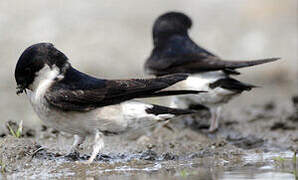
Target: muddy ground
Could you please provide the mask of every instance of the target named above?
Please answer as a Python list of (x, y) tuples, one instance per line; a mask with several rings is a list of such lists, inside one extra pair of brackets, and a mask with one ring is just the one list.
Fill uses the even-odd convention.
[[(265, 174), (279, 175), (284, 179), (293, 179), (294, 164), (292, 162), (293, 150), (297, 148), (297, 116), (291, 99), (293, 95), (298, 95), (297, 36), (297, 1), (290, 0), (278, 1), (265, 0), (221, 1), (201, 1), (195, 0), (183, 1), (123, 1), (119, 0), (109, 1), (28, 1), (0, 1), (0, 39), (1, 73), (0, 94), (0, 161), (0, 178), (16, 179), (22, 177), (31, 177), (32, 179), (65, 178), (75, 177), (93, 179), (113, 178), (130, 179), (180, 179), (186, 177), (197, 179), (231, 179), (264, 178)], [(143, 64), (152, 49), (151, 27), (156, 17), (163, 13), (174, 10), (186, 13), (194, 20), (190, 35), (193, 40), (222, 58), (234, 60), (256, 59), (270, 57), (282, 57), (281, 61), (260, 66), (241, 70), (245, 76), (238, 77), (245, 82), (262, 86), (233, 100), (224, 107), (219, 131), (214, 134), (207, 134), (208, 121), (200, 117), (208, 116), (207, 112), (195, 117), (196, 121), (188, 117), (182, 117), (171, 122), (172, 130), (163, 127), (153, 132), (144, 129), (124, 135), (105, 138), (106, 147), (96, 162), (89, 166), (74, 162), (86, 159), (90, 152), (90, 143), (85, 143), (79, 155), (65, 156), (72, 143), (72, 138), (68, 135), (34, 124), (41, 123), (31, 108), (27, 98), (14, 95), (16, 85), (13, 73), (17, 60), (24, 49), (32, 44), (43, 41), (51, 42), (68, 56), (73, 66), (88, 74), (111, 79), (144, 77)], [(1, 131), (6, 120), (20, 121), (24, 119), (24, 126), (32, 129), (28, 131), (24, 129), (24, 137), (18, 139), (10, 136), (8, 132)]]
[(293, 178), (297, 168), (293, 160), (293, 152), (298, 150), (298, 96), (292, 96), (282, 102), (276, 100), (268, 101), (255, 105), (234, 107), (229, 110), (224, 111), (219, 130), (211, 134), (207, 132), (209, 124), (208, 120), (209, 114), (207, 110), (195, 115), (180, 117), (165, 126), (159, 126), (148, 130), (144, 129), (120, 136), (112, 136), (105, 139), (106, 146), (95, 162), (90, 165), (86, 165), (81, 162), (87, 159), (91, 151), (90, 138), (82, 147), (79, 154), (66, 154), (72, 143), (71, 136), (44, 126), (33, 130), (24, 125), (23, 137), (15, 138), (7, 131), (1, 134), (0, 143), (0, 155), (2, 171), (0, 178), (13, 179), (19, 177), (44, 178), (67, 178), (74, 177), (96, 179), (101, 177), (112, 178), (127, 178), (131, 179), (130, 175), (134, 175), (134, 179), (153, 179), (157, 178), (170, 179), (178, 179), (182, 177), (187, 177), (191, 179), (223, 179), (235, 171), (244, 172), (240, 177), (245, 178), (256, 178), (258, 173), (263, 177), (262, 172), (281, 172)]

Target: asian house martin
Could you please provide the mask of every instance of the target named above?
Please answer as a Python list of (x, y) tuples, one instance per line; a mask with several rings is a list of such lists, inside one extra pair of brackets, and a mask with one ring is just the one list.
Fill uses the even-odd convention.
[(58, 130), (70, 133), (74, 135), (74, 142), (71, 151), (74, 151), (84, 141), (86, 136), (93, 135), (94, 137), (93, 152), (87, 163), (91, 163), (96, 157), (100, 149), (104, 147), (103, 135), (112, 135), (124, 133), (130, 130), (137, 129), (153, 125), (158, 122), (167, 120), (175, 116), (192, 113), (191, 110), (174, 109), (166, 107), (134, 101), (131, 99), (193, 93), (200, 93), (197, 91), (182, 90), (172, 91), (163, 91), (163, 89), (187, 78), (187, 74), (177, 74), (148, 79), (111, 80), (95, 78), (79, 71), (72, 67), (67, 58), (62, 52), (58, 50), (50, 43), (40, 43), (28, 47), (21, 55), (17, 63), (15, 71), (15, 77), (17, 84), (17, 95), (25, 91), (35, 112), (42, 121), (52, 127)]
[(208, 93), (197, 95), (187, 95), (172, 98), (171, 107), (178, 108), (188, 109), (195, 106), (201, 107), (201, 104), (206, 106), (210, 109), (211, 115), (211, 121), (209, 131), (215, 131), (218, 127), (218, 122), (222, 105), (228, 102), (234, 97), (240, 94), (244, 91), (249, 91), (256, 86), (241, 82), (231, 77), (231, 75), (239, 75), (238, 68), (242, 68), (271, 62), (278, 60), (280, 58), (272, 58), (249, 61), (232, 61), (224, 60), (206, 50), (199, 46), (189, 37), (188, 32), (192, 25), (192, 20), (184, 14), (179, 12), (168, 12), (158, 17), (153, 26), (153, 39), (154, 47), (149, 58), (146, 60), (144, 68), (147, 73), (152, 75), (159, 76), (175, 73), (191, 73), (187, 80), (177, 84), (177, 89), (200, 90), (208, 91)]

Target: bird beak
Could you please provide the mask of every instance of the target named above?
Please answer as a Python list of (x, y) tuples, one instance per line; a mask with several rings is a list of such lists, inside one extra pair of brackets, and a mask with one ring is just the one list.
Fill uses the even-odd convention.
[(21, 85), (19, 84), (16, 89), (17, 89), (16, 95), (17, 94), (18, 95), (24, 92), (27, 93), (25, 88)]

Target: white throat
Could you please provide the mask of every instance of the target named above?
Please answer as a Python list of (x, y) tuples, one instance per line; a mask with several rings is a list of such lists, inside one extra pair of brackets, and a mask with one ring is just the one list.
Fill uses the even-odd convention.
[(46, 64), (45, 65), (41, 70), (36, 73), (36, 76), (33, 82), (29, 87), (29, 88), (33, 93), (34, 91), (35, 96), (39, 96), (43, 95), (46, 91), (54, 82), (57, 78), (60, 79), (64, 77), (61, 75), (58, 67), (54, 65), (53, 65), (51, 69), (50, 66)]

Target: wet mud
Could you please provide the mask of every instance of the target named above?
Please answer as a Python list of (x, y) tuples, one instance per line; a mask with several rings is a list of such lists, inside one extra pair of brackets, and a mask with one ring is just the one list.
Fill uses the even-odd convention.
[[(252, 171), (265, 177), (274, 171), (279, 176), (289, 180), (297, 175), (297, 161), (294, 154), (298, 149), (298, 96), (293, 96), (288, 102), (290, 108), (279, 105), (279, 103), (272, 101), (250, 107), (234, 109), (233, 113), (224, 113), (220, 125), (220, 129), (214, 133), (208, 133), (210, 113), (206, 110), (194, 115), (181, 117), (174, 120), (166, 126), (157, 126), (147, 130), (124, 135), (105, 137), (106, 148), (97, 156), (94, 163), (87, 165), (82, 162), (88, 159), (91, 151), (91, 140), (87, 140), (78, 152), (68, 154), (67, 151), (73, 142), (71, 136), (44, 126), (37, 129), (31, 129), (24, 124), (21, 138), (11, 137), (9, 129), (1, 133), (0, 140), (0, 159), (1, 173), (0, 178), (14, 179), (19, 177), (68, 178), (84, 178), (97, 179), (103, 177), (120, 178), (124, 179), (132, 175), (137, 179), (153, 179), (157, 178), (170, 179), (178, 179), (185, 176), (191, 179), (229, 179), (242, 173), (243, 177), (249, 177)], [(19, 125), (9, 122), (10, 127), (16, 130)]]

